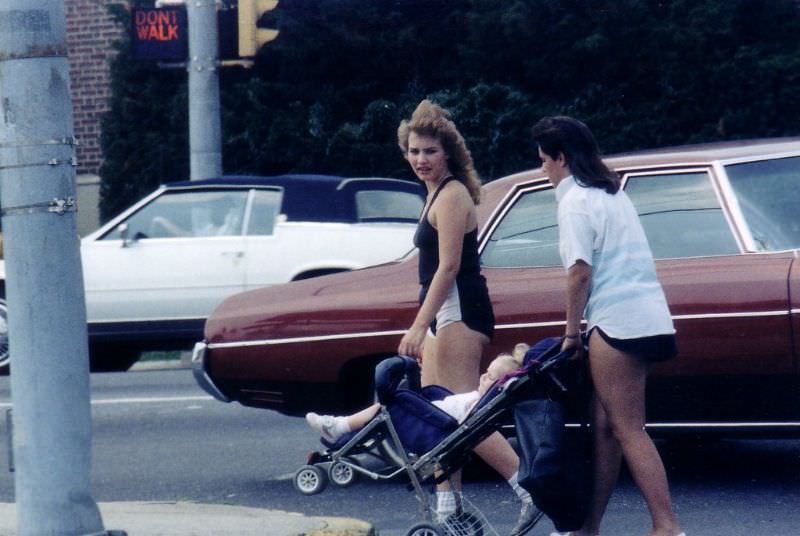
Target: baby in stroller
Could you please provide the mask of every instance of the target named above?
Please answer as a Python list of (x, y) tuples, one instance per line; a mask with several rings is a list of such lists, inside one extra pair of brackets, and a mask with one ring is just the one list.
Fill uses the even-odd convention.
[[(534, 526), (542, 515), (533, 504), (531, 496), (517, 482), (518, 457), (501, 433), (495, 431), (474, 448), (474, 452), (502, 475), (523, 503), (517, 523), (512, 531), (510, 536), (520, 536)], [(517, 370), (522, 366), (525, 353), (529, 348), (528, 344), (520, 343), (515, 346), (513, 352), (499, 354), (489, 365), (486, 371), (480, 376), (479, 385), (476, 390), (465, 393), (453, 394), (437, 386), (430, 386), (426, 389), (441, 389), (440, 399), (434, 399), (429, 402), (461, 423), (480, 400), (496, 382)], [(308, 425), (321, 436), (324, 444), (331, 446), (336, 445), (341, 439), (364, 428), (378, 415), (382, 407), (382, 403), (376, 403), (351, 415), (337, 416), (308, 413), (306, 417)], [(437, 491), (436, 514), (437, 519), (444, 519), (455, 511), (460, 499), (454, 491)], [(506, 454), (505, 460), (514, 459), (512, 463), (498, 461), (504, 457), (493, 455), (500, 449)]]

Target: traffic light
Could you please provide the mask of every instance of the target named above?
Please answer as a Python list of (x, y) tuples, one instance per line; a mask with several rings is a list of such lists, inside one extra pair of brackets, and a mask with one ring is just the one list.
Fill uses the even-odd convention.
[(261, 16), (265, 13), (276, 8), (279, 0), (238, 0), (238, 46), (239, 56), (243, 58), (254, 57), (257, 51), (262, 45), (275, 39), (279, 33), (278, 30), (258, 28), (257, 24)]

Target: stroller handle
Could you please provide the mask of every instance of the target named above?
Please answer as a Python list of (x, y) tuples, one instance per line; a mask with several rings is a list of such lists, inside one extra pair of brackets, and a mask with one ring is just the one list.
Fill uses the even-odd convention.
[(395, 356), (383, 360), (376, 366), (375, 373), (375, 387), (378, 400), (383, 406), (390, 403), (393, 398), (396, 391), (403, 379), (407, 380), (409, 389), (418, 392), (421, 388), (421, 382), (419, 365), (415, 359), (407, 356)]

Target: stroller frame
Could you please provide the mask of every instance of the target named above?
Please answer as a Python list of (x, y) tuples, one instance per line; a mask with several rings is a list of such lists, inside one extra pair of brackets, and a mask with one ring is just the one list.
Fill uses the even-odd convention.
[[(423, 488), (423, 482), (414, 470), (416, 456), (408, 454), (404, 448), (386, 406), (381, 406), (377, 414), (360, 430), (342, 446), (336, 450), (323, 453), (313, 452), (309, 459), (309, 465), (330, 463), (330, 468), (343, 467), (374, 480), (391, 480), (403, 473), (407, 474), (419, 501), (422, 514), (426, 521), (432, 521), (427, 495)], [(376, 448), (383, 451), (383, 456), (396, 466), (385, 471), (368, 469), (355, 462), (351, 461), (350, 457), (359, 454), (370, 454), (379, 460), (382, 457), (373, 453)], [(336, 477), (331, 475), (330, 479), (337, 484)]]
[[(436, 523), (429, 495), (424, 486), (443, 482), (464, 466), (475, 447), (504, 424), (503, 417), (512, 409), (515, 402), (529, 396), (534, 381), (545, 377), (557, 391), (566, 392), (566, 388), (556, 375), (557, 365), (572, 357), (572, 353), (557, 353), (538, 362), (534, 362), (494, 386), (482, 398), (470, 414), (451, 432), (432, 448), (422, 455), (409, 454), (404, 447), (387, 407), (382, 404), (375, 417), (341, 446), (323, 453), (315, 452), (309, 456), (309, 464), (301, 468), (295, 476), (295, 486), (303, 493), (309, 494), (319, 493), (324, 487), (324, 481), (319, 489), (305, 491), (297, 484), (302, 471), (316, 470), (321, 475), (317, 465), (328, 464), (328, 478), (338, 485), (347, 485), (353, 480), (337, 481), (337, 470), (345, 469), (353, 474), (361, 474), (373, 480), (390, 480), (404, 473), (408, 475), (410, 488), (415, 493), (424, 523), (414, 527), (433, 526), (441, 533), (448, 535), (493, 534), (494, 530), (480, 513), (463, 498), (464, 504), (457, 504), (457, 512), (465, 512), (481, 525), (470, 531), (463, 531), (463, 522), (455, 530), (446, 523)], [(369, 454), (387, 463), (387, 468), (373, 471), (358, 464), (351, 457), (360, 454)], [(374, 454), (375, 448), (382, 452), (383, 456)], [(408, 534), (418, 534), (412, 529)], [(430, 534), (423, 530), (420, 534)]]

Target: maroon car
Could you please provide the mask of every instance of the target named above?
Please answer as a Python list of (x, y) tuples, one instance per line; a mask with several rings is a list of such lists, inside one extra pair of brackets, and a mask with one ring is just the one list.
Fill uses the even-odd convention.
[[(800, 387), (798, 338), (800, 334), (800, 137), (661, 149), (612, 157), (606, 162), (624, 178), (624, 187), (640, 214), (673, 315), (680, 352), (678, 358), (656, 366), (648, 387), (648, 422), (650, 427), (766, 431), (800, 431)], [(360, 407), (372, 400), (371, 378), (376, 362), (394, 353), (418, 306), (417, 260), (413, 252), (400, 260), (386, 265), (243, 293), (227, 299), (206, 321), (205, 340), (197, 345), (193, 359), (197, 381), (217, 398), (295, 415), (308, 411), (341, 412)], [(479, 211), (481, 260), (495, 309), (496, 333), (483, 362), (516, 343), (564, 333), (565, 274), (559, 260), (555, 194), (540, 170), (531, 170), (486, 184)]]

